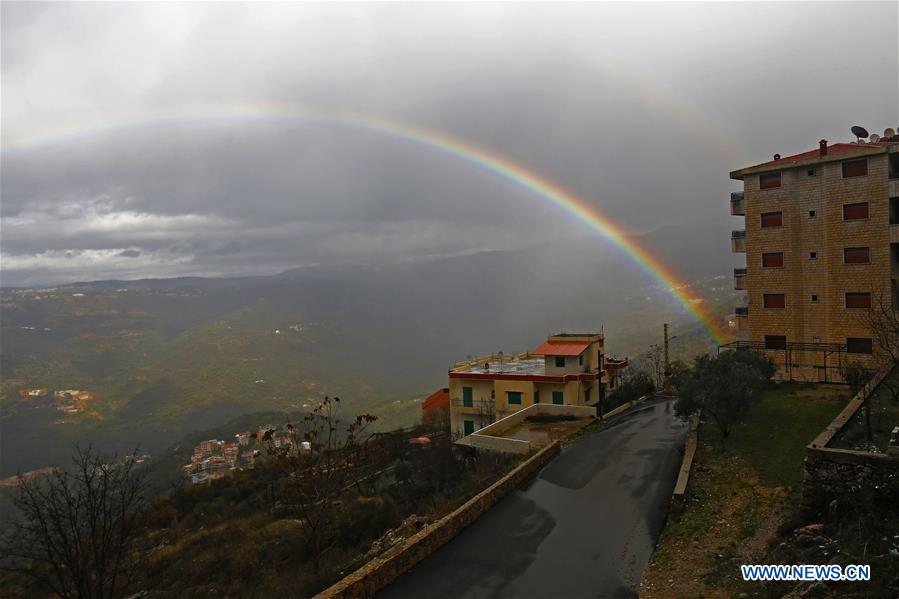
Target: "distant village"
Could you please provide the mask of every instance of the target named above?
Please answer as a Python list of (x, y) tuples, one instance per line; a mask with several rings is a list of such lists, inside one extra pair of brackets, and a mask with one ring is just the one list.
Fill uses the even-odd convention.
[(182, 467), (182, 474), (187, 484), (196, 484), (221, 478), (236, 470), (253, 468), (257, 461), (265, 458), (263, 444), (276, 450), (293, 451), (311, 451), (311, 444), (307, 441), (297, 441), (296, 432), (286, 427), (279, 429), (273, 425), (265, 425), (254, 432), (246, 431), (235, 434), (232, 442), (216, 439), (205, 440), (195, 446), (190, 462)]
[[(52, 397), (56, 405), (57, 410), (68, 414), (77, 413), (85, 409), (89, 401), (93, 399), (93, 395), (90, 391), (74, 389), (65, 389), (52, 391)], [(48, 388), (39, 387), (35, 388), (25, 388), (21, 390), (20, 395), (23, 400), (30, 400), (43, 399), (51, 396), (51, 392)]]

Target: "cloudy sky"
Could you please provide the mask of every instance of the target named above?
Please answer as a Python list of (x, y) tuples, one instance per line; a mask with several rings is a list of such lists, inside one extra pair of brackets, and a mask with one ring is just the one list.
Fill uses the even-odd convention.
[[(525, 246), (590, 232), (568, 213), (492, 173), (450, 155), (361, 124), (381, 119), (444, 132), (502, 155), (565, 186), (635, 233), (694, 218), (710, 221), (710, 235), (728, 226), (729, 170), (816, 146), (817, 140), (847, 141), (849, 125), (862, 124), (873, 132), (898, 125), (897, 3), (757, 3), (461, 4), (50, 4), (2, 3), (2, 193), (0, 240), (3, 285), (26, 285), (114, 277), (267, 273), (309, 264), (436, 255)], [(353, 123), (321, 115), (355, 114)]]

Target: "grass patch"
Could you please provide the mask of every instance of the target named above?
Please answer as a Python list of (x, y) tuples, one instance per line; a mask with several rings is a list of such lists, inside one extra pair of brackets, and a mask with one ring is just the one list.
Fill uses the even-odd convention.
[(668, 522), (652, 560), (643, 577), (640, 590), (641, 597), (688, 597), (725, 595), (747, 590), (738, 579), (740, 565), (766, 554), (769, 541), (776, 536), (779, 525), (796, 509), (801, 488), (805, 447), (845, 406), (849, 394), (845, 387), (789, 383), (777, 385), (765, 393), (748, 409), (743, 422), (734, 428), (729, 438), (723, 439), (713, 422), (705, 421), (698, 431), (698, 446), (687, 494), (687, 509), (680, 520)]
[[(831, 385), (805, 385), (797, 383), (783, 383), (762, 395), (756, 404), (749, 409), (744, 420), (725, 443), (726, 449), (749, 462), (763, 484), (773, 487), (784, 487), (797, 494), (801, 487), (805, 448), (842, 410), (849, 398), (847, 387)], [(720, 444), (721, 440), (714, 425), (705, 427), (704, 434)]]

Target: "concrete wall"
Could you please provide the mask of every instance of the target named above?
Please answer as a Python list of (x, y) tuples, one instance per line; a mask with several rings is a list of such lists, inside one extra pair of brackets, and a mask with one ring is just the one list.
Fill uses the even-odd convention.
[(423, 529), (398, 546), (391, 549), (317, 595), (315, 599), (357, 598), (370, 597), (393, 581), (448, 542), (505, 496), (533, 476), (538, 469), (560, 452), (560, 443), (556, 441), (534, 455), (482, 492), (448, 515)]
[(578, 418), (595, 417), (596, 413), (595, 408), (586, 406), (560, 405), (539, 403), (528, 407), (503, 418), (490, 425), (479, 430), (475, 433), (461, 438), (456, 443), (486, 450), (520, 454), (524, 454), (534, 449), (529, 442), (517, 439), (503, 438), (504, 433), (519, 425), (529, 416), (538, 415), (572, 416)]

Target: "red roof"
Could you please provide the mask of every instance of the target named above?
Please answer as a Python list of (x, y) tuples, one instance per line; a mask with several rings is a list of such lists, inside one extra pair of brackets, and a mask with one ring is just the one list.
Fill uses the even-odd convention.
[[(889, 144), (873, 143), (857, 144), (845, 143), (836, 143), (827, 147), (827, 157), (839, 155), (858, 153), (866, 153), (863, 151), (872, 149)], [(817, 148), (809, 151), (756, 165), (748, 168), (754, 169), (762, 167), (778, 167), (819, 157), (820, 148)]]
[(531, 353), (539, 355), (550, 356), (577, 356), (584, 352), (589, 346), (590, 342), (570, 342), (548, 341), (539, 346)]
[(449, 388), (444, 388), (438, 390), (422, 401), (422, 410), (432, 409), (449, 408)]

